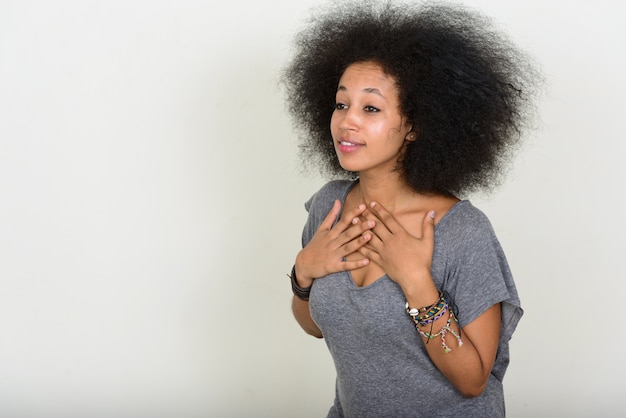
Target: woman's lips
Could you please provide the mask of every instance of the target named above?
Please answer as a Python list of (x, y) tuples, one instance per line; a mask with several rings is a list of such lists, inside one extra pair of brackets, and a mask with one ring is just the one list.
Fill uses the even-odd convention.
[(364, 145), (362, 144), (347, 140), (340, 140), (338, 143), (338, 148), (340, 152), (347, 153), (352, 152), (362, 147)]

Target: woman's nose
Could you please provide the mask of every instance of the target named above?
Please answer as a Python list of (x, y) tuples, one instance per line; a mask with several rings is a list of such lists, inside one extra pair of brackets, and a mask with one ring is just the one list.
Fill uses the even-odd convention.
[(348, 108), (343, 111), (339, 125), (340, 129), (348, 130), (352, 130), (358, 128), (359, 119), (356, 111), (352, 108)]

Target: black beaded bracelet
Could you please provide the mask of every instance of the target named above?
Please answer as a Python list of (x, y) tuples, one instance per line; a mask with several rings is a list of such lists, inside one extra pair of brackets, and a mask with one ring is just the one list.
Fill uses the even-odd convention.
[(296, 274), (295, 269), (295, 265), (294, 265), (291, 272), (291, 275), (288, 275), (291, 280), (292, 291), (295, 296), (304, 301), (308, 301), (311, 290), (311, 286), (304, 288), (300, 287), (297, 282)]

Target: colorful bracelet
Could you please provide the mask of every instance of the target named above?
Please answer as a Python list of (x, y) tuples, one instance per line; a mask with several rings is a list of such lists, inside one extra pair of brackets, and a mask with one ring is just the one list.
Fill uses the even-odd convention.
[[(426, 338), (426, 344), (432, 339), (440, 336), (442, 347), (445, 353), (449, 353), (452, 349), (446, 344), (446, 336), (449, 331), (458, 341), (458, 348), (464, 344), (462, 343), (460, 325), (458, 333), (451, 328), (452, 320), (458, 325), (458, 320), (456, 314), (457, 308), (453, 301), (449, 303), (450, 297), (445, 291), (439, 291), (440, 298), (435, 304), (421, 308), (410, 308), (407, 301), (405, 307), (406, 312), (410, 315), (413, 320), (416, 329), (421, 336)], [(450, 313), (446, 322), (446, 324), (436, 333), (431, 332), (435, 321), (443, 316), (446, 312)], [(429, 333), (419, 328), (429, 324), (431, 325)]]
[(295, 263), (289, 276), (291, 280), (292, 291), (295, 296), (304, 301), (308, 301), (311, 290), (311, 286), (307, 287), (308, 288), (303, 288), (298, 285), (297, 280), (295, 269)]
[(432, 322), (442, 316), (448, 308), (447, 301), (442, 297), (437, 305), (425, 312), (419, 315), (417, 319), (420, 325), (425, 325)]
[(409, 308), (409, 307), (408, 300), (405, 305), (406, 311), (409, 315), (413, 316), (417, 316), (430, 310), (440, 303), (443, 297), (443, 292), (439, 291), (439, 297), (438, 301), (433, 304), (426, 307), (418, 308)]
[(417, 329), (420, 335), (426, 338), (427, 342), (431, 339), (441, 336), (441, 344), (443, 349), (446, 354), (453, 350), (447, 346), (445, 339), (448, 332), (455, 336), (458, 342), (458, 347), (460, 347), (464, 344), (459, 333), (455, 332), (451, 327), (451, 323), (453, 319), (458, 325), (458, 321), (452, 310), (450, 310), (448, 319), (445, 326), (437, 333), (427, 332)]
[(443, 292), (439, 292), (439, 300), (435, 304), (421, 308), (410, 308), (407, 301), (405, 305), (406, 312), (412, 317), (416, 325), (421, 325), (423, 326), (433, 322), (442, 316), (448, 309), (448, 304), (444, 296)]
[(433, 315), (426, 316), (422, 316), (418, 317), (415, 321), (417, 326), (425, 326), (434, 322), (438, 319), (442, 317), (449, 309), (448, 303), (444, 303), (441, 308), (433, 313)]

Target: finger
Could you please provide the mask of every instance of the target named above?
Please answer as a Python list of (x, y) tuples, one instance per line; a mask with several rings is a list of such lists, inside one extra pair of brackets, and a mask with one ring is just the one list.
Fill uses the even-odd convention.
[(374, 237), (378, 239), (380, 245), (382, 245), (383, 237), (389, 238), (392, 235), (390, 231), (384, 226), (382, 222), (375, 214), (368, 210), (361, 216), (364, 220), (363, 223), (374, 222), (374, 227), (370, 228), (372, 233), (373, 231)]
[(387, 235), (387, 230), (389, 234), (393, 234), (395, 232), (399, 231), (403, 228), (396, 220), (390, 212), (380, 204), (376, 202), (372, 202), (370, 205), (369, 210), (379, 220), (379, 224), (385, 227), (385, 231), (380, 228), (375, 231), (380, 234), (379, 236), (384, 240)]
[(368, 231), (358, 236), (346, 243), (346, 245), (342, 247), (342, 256), (346, 256), (359, 250), (362, 246), (366, 245), (373, 235), (371, 232)]
[(370, 260), (366, 258), (362, 259), (342, 262), (342, 266), (344, 271), (353, 270), (364, 267), (370, 263)]
[(422, 240), (430, 242), (434, 242), (434, 222), (436, 214), (435, 211), (431, 210), (425, 216), (423, 221), (422, 230)]
[[(343, 256), (355, 251), (365, 242), (358, 243), (366, 231), (370, 230), (375, 226), (375, 222), (367, 220), (361, 222), (358, 218), (354, 218), (351, 224), (348, 224), (347, 229), (339, 233), (335, 233), (334, 239), (337, 245), (334, 247), (341, 251)], [(341, 231), (342, 226), (334, 228), (333, 231)]]
[(360, 204), (354, 209), (342, 216), (341, 221), (333, 228), (341, 233), (345, 231), (354, 225), (361, 223), (361, 221), (359, 218), (363, 212), (367, 209), (364, 204)]
[(394, 232), (400, 228), (402, 228), (393, 215), (382, 205), (375, 201), (370, 203), (370, 211), (376, 215), (380, 220), (387, 228), (390, 232)]
[(341, 203), (339, 200), (335, 200), (333, 206), (320, 226), (320, 229), (326, 230), (330, 231), (334, 224), (341, 210)]
[(345, 233), (346, 242), (351, 241), (360, 236), (362, 236), (368, 231), (372, 229), (376, 226), (376, 222), (372, 220), (366, 220), (362, 221), (356, 217), (351, 226)]
[(382, 220), (377, 216), (377, 214), (368, 209), (369, 210), (364, 211), (362, 215), (360, 217), (361, 221), (373, 221), (377, 223), (378, 224), (383, 224)]
[(356, 225), (356, 224), (360, 223), (360, 217), (367, 208), (364, 204), (359, 204), (356, 208), (347, 213), (345, 217), (343, 218), (350, 224)]
[(380, 254), (376, 251), (368, 244), (359, 248), (358, 252), (362, 255), (367, 259), (371, 261), (380, 265), (381, 263), (381, 258)]
[(363, 237), (366, 242), (368, 247), (375, 251), (379, 253), (381, 252), (384, 246), (383, 240), (377, 235), (375, 230), (373, 228), (371, 231), (367, 231), (363, 233)]

